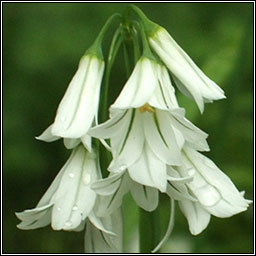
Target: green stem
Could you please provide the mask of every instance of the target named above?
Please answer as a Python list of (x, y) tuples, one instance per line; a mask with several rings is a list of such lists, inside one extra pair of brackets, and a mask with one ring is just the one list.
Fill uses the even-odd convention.
[[(120, 38), (121, 27), (119, 27), (116, 31), (113, 37), (110, 47), (106, 68), (105, 78), (105, 82), (101, 99), (102, 104), (102, 108), (100, 120), (101, 123), (107, 120), (108, 116), (108, 95), (110, 79), (111, 68), (112, 68), (114, 61), (121, 44), (122, 40), (121, 36)], [(107, 168), (112, 158), (111, 153), (105, 149), (105, 148), (102, 144), (100, 146), (101, 162), (102, 173), (103, 177), (108, 177)]]
[(140, 208), (139, 211), (139, 237), (140, 249), (140, 253), (152, 253), (152, 250), (156, 247), (158, 238), (156, 237), (158, 225), (156, 225), (157, 223), (157, 213), (156, 211), (150, 212), (148, 212)]
[(137, 31), (136, 27), (138, 24), (134, 22), (134, 25), (132, 29), (132, 37), (133, 41), (134, 55), (134, 64), (136, 64), (136, 63), (140, 57), (141, 56), (140, 47), (140, 46), (138, 38), (138, 29)]
[(147, 39), (146, 34), (144, 30), (142, 25), (141, 24), (141, 28), (140, 30), (142, 39), (143, 51), (143, 55), (144, 55), (148, 57), (152, 58), (153, 55), (152, 55)]
[(125, 65), (126, 73), (126, 78), (128, 79), (130, 75), (131, 71), (130, 58), (129, 56), (127, 47), (125, 43), (123, 43), (123, 52)]
[(138, 7), (134, 5), (131, 5), (127, 8), (130, 8), (139, 16), (140, 20), (143, 24), (144, 27), (146, 31), (146, 33), (149, 37), (149, 35), (153, 35), (155, 32), (159, 27), (160, 26), (150, 20), (146, 16)]
[(110, 48), (108, 58), (106, 71), (105, 76), (105, 81), (103, 95), (102, 100), (103, 108), (101, 122), (103, 122), (107, 120), (108, 116), (108, 96), (110, 77), (111, 69), (113, 65), (115, 58), (120, 47), (122, 40), (121, 36), (120, 38), (121, 27), (119, 27), (116, 31), (113, 37)]
[(106, 22), (100, 31), (97, 37), (91, 47), (87, 50), (85, 54), (90, 54), (97, 55), (99, 58), (103, 59), (103, 56), (101, 46), (102, 41), (105, 34), (108, 29), (114, 20), (118, 18), (121, 18), (121, 15), (118, 13), (114, 14), (113, 14)]

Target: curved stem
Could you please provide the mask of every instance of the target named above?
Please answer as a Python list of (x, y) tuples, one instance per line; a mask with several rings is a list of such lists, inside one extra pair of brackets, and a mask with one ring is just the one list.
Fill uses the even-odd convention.
[(114, 20), (118, 18), (119, 18), (120, 20), (121, 16), (119, 13), (115, 13), (108, 19), (100, 31), (97, 37), (92, 45), (86, 52), (86, 54), (94, 54), (98, 56), (99, 58), (103, 59), (103, 56), (101, 46), (102, 41), (105, 34), (108, 29)]
[(122, 29), (120, 26), (116, 31), (113, 37), (110, 48), (108, 58), (106, 71), (105, 76), (105, 81), (103, 95), (102, 97), (103, 109), (101, 121), (102, 122), (106, 121), (108, 116), (108, 96), (110, 77), (111, 69), (118, 51), (120, 47), (122, 40), (122, 39), (120, 36), (120, 34)]
[(174, 225), (175, 208), (175, 203), (174, 199), (170, 199), (170, 215), (168, 227), (166, 232), (163, 238), (159, 243), (154, 249), (155, 250), (152, 250), (153, 253), (157, 252), (163, 244), (167, 241), (169, 237), (172, 232)]
[[(119, 27), (116, 31), (114, 35), (111, 43), (107, 62), (106, 69), (105, 77), (105, 81), (103, 89), (103, 93), (101, 94), (101, 98), (100, 102), (102, 102), (102, 109), (101, 113), (100, 120), (101, 123), (107, 120), (108, 116), (108, 93), (109, 89), (110, 77), (111, 69), (118, 51), (120, 47), (122, 40), (120, 36), (121, 31), (122, 27)], [(101, 160), (102, 173), (103, 177), (107, 177), (108, 173), (107, 172), (107, 168), (112, 158), (111, 153), (108, 151), (106, 149), (101, 143), (99, 147), (101, 156), (100, 160)]]
[(140, 47), (140, 46), (138, 38), (138, 29), (135, 28), (138, 26), (137, 22), (133, 22), (134, 25), (132, 29), (132, 37), (133, 41), (134, 55), (134, 64), (136, 64), (136, 63), (140, 57), (141, 56)]

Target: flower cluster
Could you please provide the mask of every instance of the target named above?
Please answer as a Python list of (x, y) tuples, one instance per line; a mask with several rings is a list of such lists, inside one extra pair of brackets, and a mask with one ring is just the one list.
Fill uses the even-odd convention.
[[(185, 116), (185, 110), (178, 105), (172, 79), (183, 94), (193, 98), (202, 113), (204, 109), (204, 103), (225, 98), (223, 90), (206, 76), (172, 38), (165, 29), (149, 20), (136, 6), (131, 7), (138, 15), (141, 25), (137, 30), (141, 33), (143, 53), (136, 61), (136, 65), (116, 100), (109, 108), (109, 119), (98, 125), (98, 115), (101, 85), (105, 66), (101, 48), (101, 38), (109, 24), (104, 27), (93, 45), (82, 58), (78, 68), (58, 108), (54, 123), (37, 139), (49, 142), (62, 138), (66, 147), (73, 150), (70, 157), (35, 208), (16, 214), (22, 222), (17, 226), (21, 229), (34, 229), (51, 224), (54, 230), (82, 231), (85, 227), (85, 252), (122, 252), (123, 227), (121, 209), (123, 196), (130, 191), (137, 205), (147, 211), (153, 211), (158, 207), (159, 192), (167, 194), (170, 198), (173, 213), (174, 201), (178, 202), (179, 207), (187, 220), (190, 232), (194, 235), (201, 233), (208, 225), (211, 215), (222, 218), (228, 217), (246, 210), (249, 203), (237, 189), (229, 178), (209, 159), (199, 152), (210, 151), (206, 140), (208, 135), (190, 122)], [(111, 153), (112, 159), (108, 166), (109, 176), (102, 178), (100, 163), (98, 138)], [(170, 214), (170, 222), (165, 236), (155, 251), (159, 249), (170, 233), (173, 225), (173, 214)], [(123, 30), (118, 29), (117, 36), (124, 40), (120, 33), (133, 33), (125, 24)], [(117, 43), (112, 48), (118, 50)], [(135, 44), (135, 48), (140, 46)], [(109, 146), (105, 140), (109, 141)]]

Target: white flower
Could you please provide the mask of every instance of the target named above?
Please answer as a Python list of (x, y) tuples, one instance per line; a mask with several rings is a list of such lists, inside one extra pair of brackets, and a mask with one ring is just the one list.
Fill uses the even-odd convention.
[(224, 99), (225, 97), (223, 90), (214, 82), (205, 75), (182, 49), (174, 40), (165, 29), (157, 25), (153, 28), (155, 29), (148, 34), (149, 40), (151, 46), (160, 57), (165, 64), (169, 69), (173, 76), (173, 78), (179, 88), (184, 94), (193, 98), (196, 102), (202, 114), (204, 107), (204, 102), (212, 102), (213, 100)]
[(91, 129), (88, 134), (98, 138), (110, 138), (113, 159), (109, 167), (110, 172), (116, 172), (127, 169), (131, 178), (138, 183), (147, 186), (155, 187), (162, 192), (166, 192), (167, 181), (169, 178), (167, 172), (167, 165), (181, 165), (181, 149), (186, 141), (197, 150), (209, 150), (206, 140), (207, 135), (187, 120), (184, 116), (184, 111), (180, 109), (165, 110), (153, 109), (147, 106), (146, 111), (141, 113), (141, 109), (118, 110), (114, 109), (111, 113), (111, 119), (104, 123)]
[(111, 230), (113, 234), (104, 231), (98, 228), (89, 221), (88, 220), (86, 224), (85, 235), (85, 253), (122, 253), (123, 243), (123, 227), (122, 212), (120, 208), (116, 210), (109, 216), (105, 215), (103, 218), (99, 218), (102, 223), (106, 229)]
[[(182, 194), (184, 191), (189, 192), (190, 195), (197, 200), (192, 200), (188, 198), (183, 198), (177, 199), (180, 207), (182, 211), (188, 220), (190, 232), (195, 235), (196, 235), (203, 231), (207, 226), (210, 220), (211, 215), (222, 218), (231, 217), (231, 216), (247, 210), (248, 206), (249, 200), (244, 199), (243, 195), (237, 189), (229, 177), (224, 174), (211, 160), (190, 147), (184, 146), (182, 154), (182, 165), (171, 169), (171, 176), (186, 177), (192, 175), (193, 179), (189, 182), (182, 184), (180, 184), (178, 188), (176, 182), (176, 189)], [(171, 192), (168, 196), (172, 197)]]
[(115, 173), (111, 173), (107, 178), (99, 180), (94, 182), (91, 187), (98, 195), (94, 210), (98, 216), (103, 216), (108, 215), (112, 213), (121, 206), (123, 197), (126, 193), (130, 191), (133, 198), (138, 206), (142, 208), (147, 211), (151, 211), (155, 210), (158, 205), (158, 190), (154, 188), (148, 186), (142, 185), (132, 180), (129, 175), (125, 170), (123, 170)]
[(16, 213), (17, 217), (22, 221), (17, 227), (21, 229), (36, 229), (50, 224), (54, 230), (79, 230), (83, 227), (85, 218), (89, 216), (92, 222), (96, 223), (93, 211), (92, 212), (96, 199), (96, 194), (90, 187), (91, 183), (100, 178), (100, 174), (97, 153), (95, 152), (89, 152), (81, 145), (74, 149), (70, 157), (37, 205), (34, 209), (26, 210), (24, 212)]
[(131, 75), (120, 94), (114, 103), (111, 107), (112, 108), (120, 109), (137, 108), (141, 107), (147, 103), (152, 106), (161, 109), (167, 109), (172, 108), (178, 106), (176, 98), (174, 94), (174, 89), (171, 83), (168, 73), (167, 69), (163, 66), (150, 59), (143, 56), (138, 61)]
[(97, 113), (98, 109), (100, 89), (104, 68), (104, 61), (95, 55), (88, 54), (82, 57), (77, 71), (69, 85), (67, 90), (59, 105), (54, 123), (49, 128), (45, 130), (41, 136), (37, 137), (37, 139), (43, 140), (48, 142), (56, 140), (63, 136), (65, 144), (68, 148), (72, 148), (79, 144), (80, 138), (87, 148), (90, 148), (90, 139), (86, 136), (87, 132), (92, 125)]

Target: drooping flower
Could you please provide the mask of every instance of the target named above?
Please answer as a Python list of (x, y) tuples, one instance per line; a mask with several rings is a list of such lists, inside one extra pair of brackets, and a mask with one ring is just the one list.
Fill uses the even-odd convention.
[(113, 234), (104, 231), (98, 228), (91, 222), (87, 220), (85, 231), (85, 239), (84, 241), (85, 253), (122, 253), (123, 247), (123, 228), (122, 213), (121, 208), (116, 209), (111, 215), (104, 215), (104, 217), (98, 218), (107, 230), (112, 230)]
[(130, 191), (133, 198), (138, 206), (142, 208), (147, 211), (151, 211), (155, 210), (158, 205), (158, 190), (152, 187), (142, 185), (138, 183), (131, 179), (128, 173), (124, 169), (114, 173), (112, 172), (107, 178), (95, 181), (91, 187), (98, 195), (95, 207), (94, 209), (98, 217), (104, 216), (112, 214), (113, 212), (121, 206), (123, 197), (126, 193)]
[(192, 60), (184, 51), (174, 40), (170, 35), (164, 28), (153, 22), (148, 19), (140, 9), (133, 5), (133, 9), (138, 13), (141, 18), (147, 34), (150, 45), (165, 64), (170, 71), (176, 84), (183, 94), (193, 98), (196, 102), (202, 114), (204, 107), (204, 102), (212, 102), (213, 100), (217, 100), (226, 98), (222, 89), (214, 82), (205, 75)]
[(58, 139), (62, 137), (67, 148), (72, 148), (78, 145), (81, 140), (89, 150), (91, 146), (90, 141), (90, 137), (88, 137), (87, 132), (92, 125), (98, 111), (99, 98), (102, 76), (103, 78), (104, 64), (103, 58), (97, 55), (87, 54), (81, 58), (78, 69), (69, 85), (65, 94), (59, 105), (54, 123), (44, 131), (42, 135), (36, 138), (38, 139), (50, 142)]
[[(194, 236), (200, 233), (208, 226), (211, 215), (222, 218), (230, 217), (243, 211), (247, 210), (250, 201), (243, 198), (243, 194), (239, 192), (229, 177), (220, 170), (211, 160), (195, 150), (185, 145), (182, 152), (182, 165), (177, 167), (171, 168), (171, 175), (180, 178), (182, 177), (193, 176), (193, 179), (189, 182), (182, 184), (181, 183), (177, 184), (172, 183), (181, 194), (185, 191), (197, 200), (192, 200), (188, 198), (182, 198), (174, 199), (178, 200), (179, 206), (188, 221), (190, 231)], [(170, 192), (169, 196), (173, 196)]]
[(174, 92), (175, 92), (170, 80), (167, 69), (162, 65), (146, 57), (142, 56), (138, 61), (132, 73), (120, 94), (111, 107), (113, 109), (122, 109), (137, 108), (141, 107), (147, 103), (151, 106), (161, 109), (167, 109), (177, 107), (178, 105)]
[(153, 112), (149, 111), (142, 112), (138, 109), (121, 110), (113, 109), (110, 120), (102, 124), (91, 129), (88, 134), (98, 138), (110, 138), (111, 148), (113, 159), (109, 167), (110, 172), (116, 172), (127, 169), (131, 178), (138, 183), (143, 185), (157, 188), (162, 192), (166, 192), (167, 181), (170, 177), (167, 173), (167, 165), (173, 165), (177, 166), (181, 164), (181, 149), (186, 141), (197, 150), (209, 150), (206, 140), (207, 135), (187, 120), (184, 116), (182, 109), (162, 110), (152, 108)]
[(89, 152), (81, 145), (73, 149), (71, 156), (56, 177), (48, 189), (35, 208), (18, 213), (16, 213), (17, 217), (22, 221), (17, 227), (21, 229), (34, 229), (46, 226), (50, 224), (54, 230), (81, 230), (84, 225), (84, 221), (88, 216), (94, 224), (96, 222), (93, 211), (92, 212), (96, 199), (96, 194), (90, 187), (92, 182), (93, 182), (101, 177), (98, 162), (98, 157), (96, 151)]

